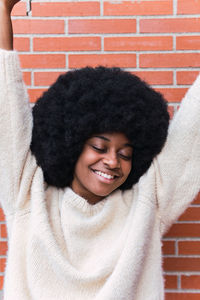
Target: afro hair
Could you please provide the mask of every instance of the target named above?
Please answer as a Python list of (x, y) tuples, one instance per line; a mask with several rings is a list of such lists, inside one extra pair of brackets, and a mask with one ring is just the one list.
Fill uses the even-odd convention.
[(43, 172), (45, 181), (50, 185), (63, 188), (71, 185), (73, 178), (74, 169), (77, 161), (83, 149), (86, 140), (95, 134), (117, 132), (124, 133), (134, 146), (133, 150), (132, 169), (126, 181), (119, 188), (123, 190), (131, 188), (148, 169), (153, 159), (161, 150), (166, 140), (169, 122), (169, 115), (167, 109), (167, 103), (161, 94), (157, 92), (138, 77), (130, 73), (119, 68), (109, 68), (100, 66), (95, 68), (87, 67), (81, 69), (70, 71), (60, 76), (57, 80), (38, 100), (33, 108), (33, 130), (32, 135), (31, 150)]

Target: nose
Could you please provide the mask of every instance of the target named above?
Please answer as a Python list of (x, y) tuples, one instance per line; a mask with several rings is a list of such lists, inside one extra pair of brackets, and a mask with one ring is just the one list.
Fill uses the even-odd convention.
[(106, 153), (103, 159), (103, 163), (108, 166), (108, 167), (112, 169), (117, 168), (119, 168), (120, 164), (118, 157), (116, 153)]

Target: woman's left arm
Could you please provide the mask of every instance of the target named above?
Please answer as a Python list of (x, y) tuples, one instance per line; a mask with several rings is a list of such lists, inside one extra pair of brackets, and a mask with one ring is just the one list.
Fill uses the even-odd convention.
[(154, 159), (153, 164), (156, 176), (156, 188), (157, 198), (162, 227), (162, 232), (165, 233), (172, 223), (176, 221), (196, 196), (200, 189), (200, 74), (186, 94), (177, 113), (176, 114), (169, 127), (168, 135), (166, 143), (161, 153)]

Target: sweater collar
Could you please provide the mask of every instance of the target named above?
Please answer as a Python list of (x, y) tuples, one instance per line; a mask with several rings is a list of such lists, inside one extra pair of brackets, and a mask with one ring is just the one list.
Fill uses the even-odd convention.
[(91, 204), (87, 202), (87, 200), (77, 194), (69, 187), (67, 187), (64, 192), (64, 201), (65, 201), (71, 206), (78, 209), (79, 210), (83, 213), (89, 215), (93, 215), (101, 211), (103, 208), (105, 206), (110, 202), (113, 197), (113, 195), (115, 195), (121, 191), (117, 190), (113, 192), (113, 193), (108, 196), (97, 203), (95, 204)]

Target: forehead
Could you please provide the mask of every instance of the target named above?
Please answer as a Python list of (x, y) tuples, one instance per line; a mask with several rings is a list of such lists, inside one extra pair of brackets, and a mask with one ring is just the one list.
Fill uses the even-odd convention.
[(113, 132), (115, 133), (107, 133), (95, 134), (90, 138), (93, 139), (97, 139), (102, 140), (109, 143), (115, 143), (126, 144), (132, 146), (131, 141), (127, 138), (125, 134), (123, 133)]

